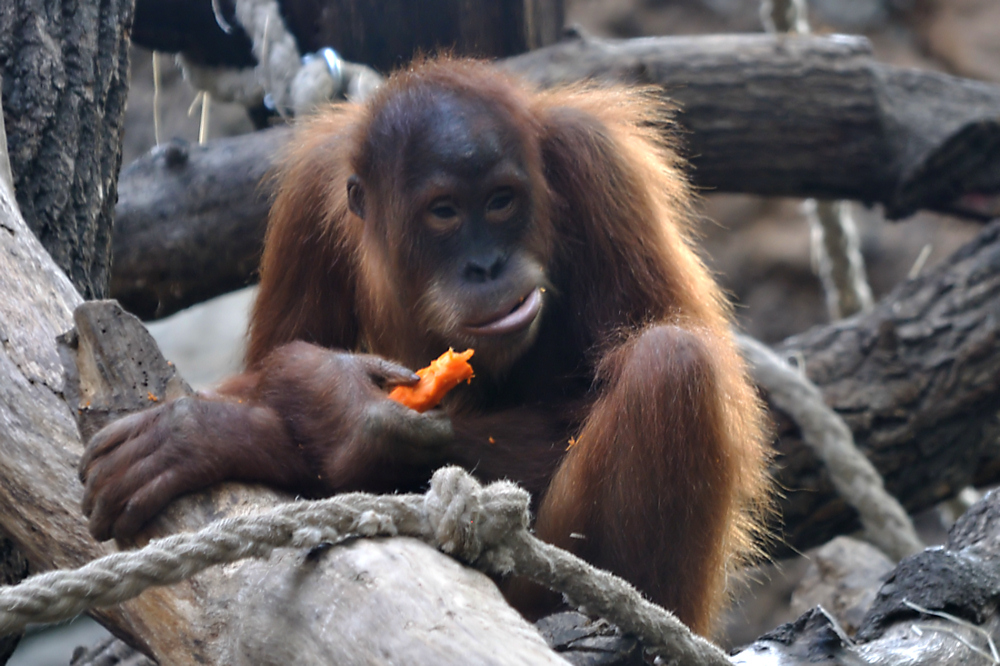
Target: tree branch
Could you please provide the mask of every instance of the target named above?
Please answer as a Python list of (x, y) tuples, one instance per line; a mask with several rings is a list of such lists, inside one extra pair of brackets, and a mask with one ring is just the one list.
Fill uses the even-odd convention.
[[(882, 474), (888, 490), (912, 513), (952, 496), (967, 485), (984, 485), (1000, 479), (1000, 450), (996, 447), (1000, 402), (1000, 221), (995, 223), (933, 271), (902, 284), (868, 313), (816, 328), (785, 341), (776, 349), (783, 357), (803, 363), (806, 374), (823, 392), (826, 403), (842, 416), (854, 434), (855, 442)], [(802, 443), (798, 428), (778, 411), (778, 480), (785, 493), (781, 503), (788, 545), (803, 550), (858, 528), (857, 514), (835, 493), (828, 473)]]
[[(680, 108), (677, 118), (696, 184), (707, 190), (856, 200), (884, 205), (889, 216), (902, 217), (922, 208), (983, 218), (1000, 210), (989, 195), (1000, 194), (1000, 87), (933, 73), (905, 70), (875, 63), (865, 39), (735, 35), (728, 36), (651, 38), (615, 42), (579, 38), (503, 61), (501, 65), (546, 87), (589, 78), (662, 86)], [(247, 136), (210, 142), (209, 146), (155, 151), (123, 170), (119, 186), (111, 294), (143, 319), (161, 317), (252, 281), (262, 239), (270, 186), (259, 181), (288, 137), (288, 129), (272, 129)]]
[(737, 337), (741, 353), (750, 365), (754, 381), (767, 392), (769, 401), (774, 407), (790, 414), (801, 431), (803, 441), (823, 464), (839, 497), (858, 512), (866, 539), (896, 561), (921, 550), (923, 546), (909, 516), (894, 498), (886, 492), (883, 480), (869, 460), (856, 447), (850, 430), (842, 419), (824, 404), (823, 397), (818, 388), (802, 376), (762, 343), (742, 335)]

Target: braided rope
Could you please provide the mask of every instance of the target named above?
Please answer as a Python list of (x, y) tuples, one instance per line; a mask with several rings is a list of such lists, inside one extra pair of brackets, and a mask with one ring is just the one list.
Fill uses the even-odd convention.
[(800, 428), (804, 441), (824, 464), (840, 497), (858, 511), (866, 539), (896, 561), (919, 551), (924, 547), (906, 510), (886, 489), (881, 475), (871, 462), (856, 446), (852, 432), (843, 419), (826, 404), (820, 390), (805, 376), (793, 368), (768, 347), (748, 336), (736, 335), (742, 354), (751, 367), (754, 380), (767, 390), (772, 403), (790, 416)]
[(177, 583), (211, 566), (249, 558), (267, 558), (276, 547), (309, 548), (357, 537), (406, 535), (416, 537), (490, 574), (516, 573), (565, 594), (573, 605), (604, 617), (640, 639), (648, 650), (670, 663), (720, 665), (731, 663), (719, 648), (688, 630), (672, 613), (644, 599), (629, 583), (529, 534), (529, 494), (511, 482), (500, 481), (484, 487), (462, 468), (449, 467), (436, 471), (426, 494), (380, 496), (363, 493), (344, 494), (325, 500), (287, 503), (259, 515), (228, 518), (213, 523), (198, 532), (179, 534), (155, 540), (139, 550), (112, 554), (72, 571), (54, 571), (32, 576), (16, 586), (0, 587), (0, 636), (18, 631), (28, 623), (63, 621), (93, 607), (107, 606), (133, 598), (149, 587)]

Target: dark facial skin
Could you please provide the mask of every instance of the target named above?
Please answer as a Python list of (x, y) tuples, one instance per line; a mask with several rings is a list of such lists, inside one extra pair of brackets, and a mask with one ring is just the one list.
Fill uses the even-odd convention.
[[(443, 96), (427, 111), (422, 124), (402, 149), (404, 198), (412, 204), (385, 221), (388, 236), (411, 239), (409, 245), (399, 247), (388, 263), (401, 268), (403, 282), (416, 288), (414, 319), (423, 323), (430, 345), (476, 349), (477, 370), (501, 371), (520, 356), (536, 339), (542, 318), (547, 282), (535, 240), (537, 205), (519, 134), (494, 111), (466, 100)], [(353, 213), (365, 220), (372, 216), (367, 203), (369, 190), (361, 176), (354, 175), (348, 181), (348, 201)]]

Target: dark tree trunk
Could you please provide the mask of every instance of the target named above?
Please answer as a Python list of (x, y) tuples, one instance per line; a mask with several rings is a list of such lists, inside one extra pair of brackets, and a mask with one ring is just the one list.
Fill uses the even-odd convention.
[(105, 297), (109, 292), (111, 237), (120, 161), (124, 110), (127, 87), (129, 34), (133, 11), (133, 0), (105, 0), (99, 3), (74, 0), (5, 0), (0, 3), (0, 72), (8, 146), (18, 204), (32, 230), (85, 298)]
[[(1000, 480), (1000, 315), (1000, 222), (995, 222), (935, 270), (899, 286), (871, 312), (815, 329), (786, 340), (777, 350), (784, 356), (804, 362), (805, 373), (821, 388), (827, 403), (847, 421), (860, 448), (883, 474), (887, 488), (911, 512), (930, 507), (968, 485), (992, 484)], [(781, 510), (785, 526), (784, 544), (802, 551), (859, 527), (855, 512), (835, 492), (826, 471), (800, 441), (796, 426), (786, 421), (779, 423), (778, 481), (783, 491)]]
[[(23, 216), (55, 260), (85, 297), (103, 297), (109, 293), (112, 226), (116, 201), (128, 68), (128, 37), (133, 11), (133, 0), (106, 0), (101, 3), (72, 0), (5, 0), (0, 3), (0, 85), (2, 89), (3, 123), (16, 197)], [(0, 537), (0, 583), (15, 583), (27, 574), (27, 561), (10, 540)], [(18, 635), (0, 639), (0, 664), (5, 663), (18, 642)]]

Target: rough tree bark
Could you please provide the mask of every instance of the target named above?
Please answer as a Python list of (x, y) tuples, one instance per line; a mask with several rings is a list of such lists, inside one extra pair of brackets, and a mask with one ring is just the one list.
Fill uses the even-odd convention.
[(9, 151), (18, 203), (32, 230), (85, 298), (104, 297), (109, 293), (111, 236), (117, 192), (117, 175), (120, 167), (123, 118), (127, 88), (129, 34), (134, 0), (106, 0), (100, 3), (71, 0), (10, 0), (0, 3), (0, 75)]
[(187, 306), (242, 287), (255, 281), (269, 208), (269, 183), (264, 179), (272, 164), (271, 159), (285, 143), (286, 129), (260, 131), (239, 138), (213, 141), (210, 149), (175, 141), (153, 149), (147, 156), (125, 167), (122, 173), (113, 250), (114, 262), (110, 292), (130, 311), (146, 318), (163, 317)]
[[(77, 565), (110, 552), (91, 539), (79, 514), (82, 491), (75, 469), (82, 447), (74, 417), (63, 398), (64, 382), (63, 366), (55, 344), (56, 337), (72, 327), (72, 310), (83, 301), (74, 287), (37, 240), (16, 209), (13, 192), (0, 179), (0, 295), (0, 400), (0, 529), (21, 552), (34, 572)], [(117, 634), (139, 645), (150, 628), (141, 623), (143, 606), (157, 607), (155, 596), (100, 613), (112, 626), (116, 622), (123, 627)], [(123, 618), (133, 617), (131, 634)]]
[[(164, 664), (289, 664), (363, 663), (366, 655), (378, 654), (398, 663), (506, 663), (512, 653), (524, 663), (564, 663), (546, 646), (540, 635), (506, 604), (491, 580), (418, 541), (403, 539), (386, 542), (367, 540), (323, 555), (286, 550), (267, 561), (250, 561), (206, 571), (192, 580), (166, 588), (155, 588), (124, 604), (92, 613), (114, 633)], [(65, 375), (71, 347), (56, 348), (56, 338), (74, 326), (72, 312), (82, 300), (16, 212), (8, 189), (0, 183), (0, 334), (0, 529), (27, 557), (33, 571), (79, 566), (112, 550), (90, 538), (79, 505), (83, 489), (76, 475), (82, 441), (102, 421), (157, 400), (172, 399), (188, 390), (160, 355), (150, 336), (130, 314), (109, 312), (106, 303), (89, 303), (78, 310), (76, 347), (82, 360), (78, 375)], [(181, 500), (152, 525), (144, 537), (200, 526), (229, 513), (247, 513), (280, 500), (276, 492), (228, 484)], [(140, 331), (123, 335), (119, 319), (130, 321)]]
[[(31, 0), (12, 0), (0, 3), (0, 95), (4, 117), (0, 129), (6, 143), (2, 155), (4, 177), (12, 177), (20, 209), (42, 242), (80, 291), (90, 298), (109, 294), (111, 235), (121, 156), (121, 142), (128, 70), (128, 32), (132, 16), (133, 0), (108, 0), (101, 3)], [(0, 579), (10, 582), (24, 576), (27, 561), (11, 541), (0, 538)], [(0, 663), (4, 663), (18, 640), (14, 637), (0, 641)]]
[[(503, 65), (545, 86), (593, 77), (659, 85), (679, 104), (680, 139), (691, 157), (695, 182), (708, 190), (850, 199), (883, 203), (890, 215), (903, 216), (921, 208), (984, 217), (1000, 190), (1000, 87), (929, 73), (893, 68), (873, 62), (867, 42), (859, 38), (809, 38), (748, 35), (645, 39), (614, 42), (580, 38), (507, 60)], [(257, 258), (267, 207), (267, 188), (259, 189), (257, 176), (271, 165), (275, 147), (287, 140), (287, 129), (273, 129), (268, 134), (220, 140), (204, 147), (191, 147), (185, 162), (172, 164), (160, 151), (141, 159), (122, 172), (112, 295), (143, 319), (164, 316), (253, 279), (247, 269)]]
[[(911, 512), (929, 507), (970, 484), (983, 485), (1000, 481), (1000, 252), (1000, 220), (934, 270), (906, 282), (881, 301), (872, 312), (836, 322), (790, 338), (779, 346), (778, 353), (804, 364), (804, 371), (822, 390), (828, 404), (841, 414), (852, 430), (857, 443), (884, 476), (887, 488)], [(858, 528), (857, 515), (834, 492), (829, 477), (799, 440), (796, 427), (785, 419), (780, 424), (778, 446), (778, 480), (785, 492), (781, 502), (787, 544), (801, 551)]]

